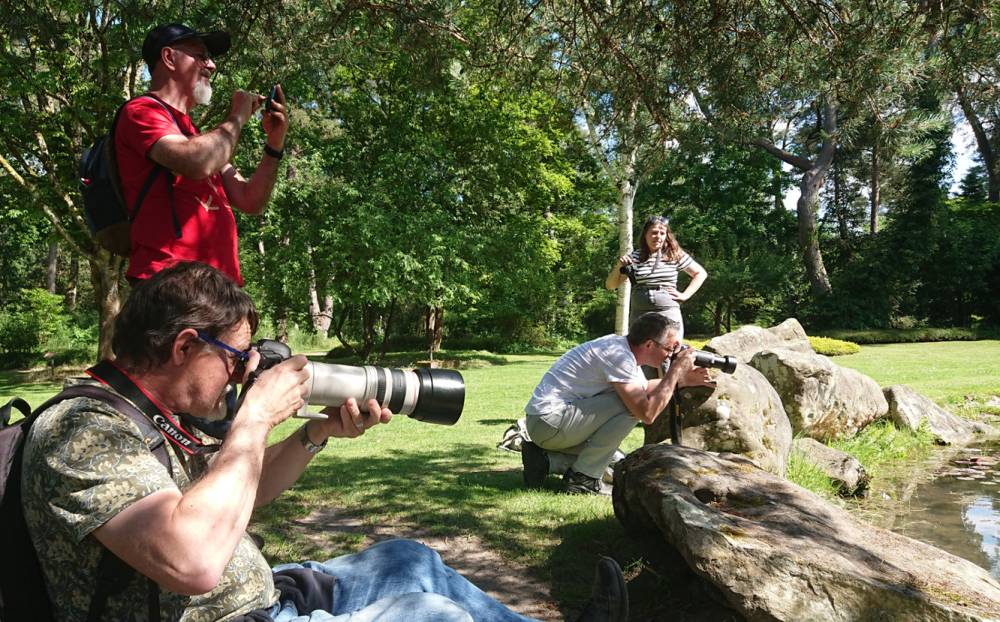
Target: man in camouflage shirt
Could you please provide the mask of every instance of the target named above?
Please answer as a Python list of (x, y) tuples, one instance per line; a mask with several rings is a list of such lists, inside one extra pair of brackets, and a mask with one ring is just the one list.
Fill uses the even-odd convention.
[[(288, 565), (274, 573), (246, 532), (253, 508), (269, 502), (294, 483), (329, 437), (357, 438), (373, 426), (390, 421), (391, 413), (371, 399), (364, 414), (353, 398), (339, 408), (326, 409), (327, 420), (310, 420), (287, 439), (267, 447), (268, 432), (303, 406), (308, 375), (305, 357), (295, 356), (260, 374), (245, 396), (217, 453), (192, 455), (180, 443), (168, 442), (171, 472), (157, 459), (136, 422), (103, 402), (84, 397), (68, 399), (43, 412), (32, 427), (26, 442), (22, 483), (26, 520), (41, 562), (58, 621), (86, 621), (97, 582), (97, 567), (106, 547), (132, 569), (127, 588), (107, 599), (100, 620), (147, 620), (148, 577), (158, 585), (160, 619), (196, 622), (215, 620), (323, 620), (524, 620), (443, 564), (437, 553), (418, 543), (404, 540), (383, 542), (358, 553), (319, 564)], [(177, 412), (211, 419), (223, 410), (228, 383), (245, 380), (260, 358), (249, 346), (259, 319), (250, 298), (230, 279), (206, 263), (178, 263), (135, 287), (116, 321), (114, 366), (148, 397), (159, 416), (174, 421)], [(623, 584), (618, 567), (606, 558), (599, 567), (598, 590), (583, 619), (621, 619)], [(178, 424), (190, 447), (206, 439), (192, 428)]]

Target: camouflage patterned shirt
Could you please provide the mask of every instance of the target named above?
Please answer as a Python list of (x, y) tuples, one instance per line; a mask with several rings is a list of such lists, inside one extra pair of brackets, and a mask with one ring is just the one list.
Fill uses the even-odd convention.
[[(86, 620), (91, 597), (95, 590), (97, 566), (104, 549), (90, 533), (121, 511), (150, 494), (166, 488), (185, 489), (205, 470), (205, 459), (179, 455), (168, 442), (173, 472), (172, 476), (147, 447), (139, 428), (127, 417), (104, 403), (87, 398), (75, 398), (58, 403), (39, 417), (30, 430), (25, 449), (22, 480), (26, 520), (43, 569), (57, 619), (72, 622)], [(270, 567), (248, 535), (244, 534), (217, 587), (209, 593), (189, 597), (160, 589), (161, 620), (168, 621), (201, 622), (225, 620), (274, 604), (278, 598)], [(148, 619), (147, 602), (148, 581), (136, 572), (128, 588), (117, 596), (110, 597), (102, 619), (140, 622)]]

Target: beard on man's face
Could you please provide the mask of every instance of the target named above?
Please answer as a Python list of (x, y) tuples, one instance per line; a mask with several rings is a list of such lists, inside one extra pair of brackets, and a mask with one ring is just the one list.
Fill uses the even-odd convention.
[(208, 105), (211, 100), (213, 91), (212, 90), (211, 84), (206, 81), (199, 80), (194, 87), (194, 98), (197, 105)]

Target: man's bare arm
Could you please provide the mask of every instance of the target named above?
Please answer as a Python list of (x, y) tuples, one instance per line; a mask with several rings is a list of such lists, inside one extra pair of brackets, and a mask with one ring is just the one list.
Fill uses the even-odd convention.
[(172, 134), (160, 138), (150, 150), (149, 157), (154, 161), (182, 176), (192, 179), (203, 179), (221, 171), (230, 161), (237, 145), (242, 128), (264, 98), (261, 96), (243, 91), (236, 91), (233, 95), (231, 110), (224, 121), (212, 131), (196, 136), (188, 137), (181, 134)]
[(249, 214), (262, 214), (270, 198), (276, 180), (279, 158), (273, 155), (283, 153), (284, 141), (288, 126), (288, 113), (283, 92), (279, 84), (275, 88), (276, 94), (269, 110), (263, 115), (262, 124), (267, 137), (266, 144), (271, 153), (266, 151), (251, 178), (247, 180), (232, 166), (225, 167), (222, 172), (222, 183), (229, 201), (236, 209)]
[(692, 368), (693, 364), (693, 350), (685, 350), (679, 354), (671, 364), (666, 376), (659, 380), (650, 380), (646, 388), (637, 383), (611, 383), (614, 389), (633, 416), (646, 425), (653, 423), (659, 414), (666, 407), (678, 385), (679, 380), (685, 377)]
[(249, 180), (245, 179), (233, 166), (227, 165), (222, 172), (222, 179), (223, 187), (230, 202), (236, 209), (249, 214), (262, 214), (270, 198), (276, 179), (278, 167), (278, 159), (265, 155)]

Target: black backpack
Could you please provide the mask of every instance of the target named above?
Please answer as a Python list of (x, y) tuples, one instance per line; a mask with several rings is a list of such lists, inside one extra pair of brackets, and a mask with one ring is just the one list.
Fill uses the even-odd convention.
[[(115, 130), (124, 105), (117, 110), (108, 134), (98, 137), (94, 143), (83, 151), (79, 164), (79, 172), (86, 222), (100, 246), (116, 255), (128, 257), (131, 249), (130, 226), (135, 219), (149, 190), (160, 173), (165, 175), (176, 238), (181, 238), (180, 224), (174, 207), (173, 190), (174, 176), (167, 168), (155, 163), (130, 211), (127, 207), (118, 171), (115, 150)], [(191, 135), (183, 129), (170, 107), (153, 95), (142, 95), (159, 103), (170, 115), (175, 124), (185, 136)]]
[[(162, 435), (145, 415), (125, 399), (98, 386), (82, 384), (67, 388), (32, 412), (24, 399), (15, 398), (0, 409), (0, 549), (3, 553), (3, 561), (0, 565), (0, 622), (52, 622), (54, 618), (41, 567), (27, 528), (22, 506), (21, 479), (23, 452), (28, 430), (40, 413), (59, 402), (76, 397), (88, 397), (106, 403), (119, 412), (126, 415), (139, 426), (150, 448), (162, 464), (170, 471), (170, 460)], [(106, 548), (99, 565), (97, 582), (88, 613), (88, 620), (96, 621), (100, 619), (108, 598), (127, 586), (134, 571)], [(155, 582), (148, 580), (149, 594), (147, 600), (151, 621), (159, 620), (159, 593)], [(10, 425), (10, 416), (15, 409), (24, 414), (24, 418)]]

